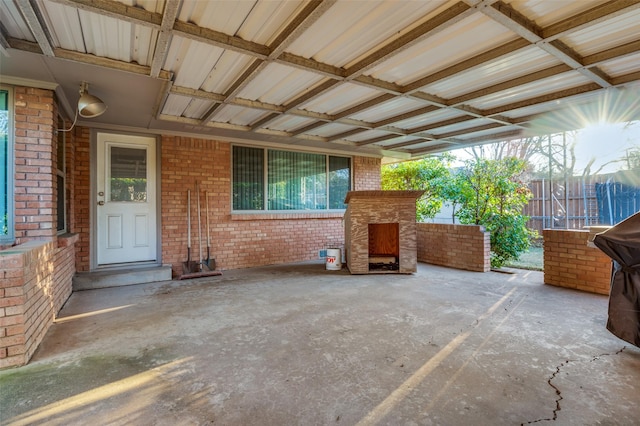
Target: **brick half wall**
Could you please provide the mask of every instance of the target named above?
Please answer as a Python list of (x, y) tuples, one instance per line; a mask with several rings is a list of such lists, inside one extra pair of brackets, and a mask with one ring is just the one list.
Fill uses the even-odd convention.
[(465, 225), (417, 223), (417, 252), (418, 261), (438, 265), (459, 269), (481, 272), (488, 272), (490, 268), (490, 233), (485, 231), (484, 227), (476, 225)]
[(75, 235), (47, 242), (34, 240), (0, 252), (0, 270), (4, 271), (0, 278), (0, 368), (19, 366), (27, 364), (48, 330), (56, 316), (72, 292), (72, 278), (75, 273), (75, 251), (74, 244), (77, 239)]
[(590, 231), (582, 230), (560, 230), (544, 229), (543, 233), (544, 243), (544, 282), (551, 285), (607, 295), (609, 294), (612, 265), (610, 258), (597, 248), (587, 246)]

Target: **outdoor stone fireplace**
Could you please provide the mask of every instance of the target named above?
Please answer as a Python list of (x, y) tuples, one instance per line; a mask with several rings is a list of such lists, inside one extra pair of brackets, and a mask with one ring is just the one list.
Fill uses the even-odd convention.
[(344, 218), (345, 234), (345, 258), (348, 269), (353, 274), (386, 273), (416, 273), (417, 262), (416, 200), (422, 195), (424, 191), (349, 191), (345, 200), (347, 207)]

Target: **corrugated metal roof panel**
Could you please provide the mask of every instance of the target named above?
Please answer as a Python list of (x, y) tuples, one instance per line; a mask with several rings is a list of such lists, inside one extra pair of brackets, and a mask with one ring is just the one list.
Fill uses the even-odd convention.
[(211, 121), (235, 124), (235, 125), (248, 126), (270, 113), (264, 111), (245, 108), (233, 105), (225, 105), (216, 111)]
[(192, 98), (178, 95), (170, 94), (167, 99), (162, 110), (162, 114), (181, 117), (189, 104)]
[(240, 92), (239, 97), (277, 105), (285, 104), (295, 94), (299, 93), (307, 88), (312, 87), (324, 79), (323, 77), (309, 72), (278, 63), (270, 63), (264, 68), (266, 69), (254, 79)]
[(290, 131), (294, 131), (299, 128), (301, 128), (312, 123), (316, 121), (315, 119), (305, 118), (307, 117), (296, 116), (289, 114), (281, 114), (280, 116), (266, 126), (266, 128), (272, 130), (289, 132)]
[(458, 111), (445, 109), (441, 109), (432, 112), (394, 123), (393, 126), (403, 129), (408, 130), (450, 119), (460, 117), (461, 113)]
[(353, 142), (361, 142), (366, 140), (388, 135), (388, 132), (376, 130), (374, 128), (373, 130), (369, 130), (353, 135), (349, 136), (343, 139)]
[(476, 99), (467, 103), (473, 107), (481, 107), (485, 109), (489, 109), (540, 96), (545, 94), (552, 93), (558, 90), (569, 87), (575, 87), (593, 82), (586, 77), (575, 71), (570, 72), (564, 73), (545, 79), (537, 81), (531, 83)]
[(246, 40), (266, 45), (270, 43), (296, 13), (297, 9), (304, 7), (304, 3), (299, 1), (279, 0), (237, 1), (217, 1), (185, 0), (179, 14), (179, 20), (186, 22), (192, 22), (200, 26), (218, 31), (230, 35), (234, 35)]
[(410, 98), (394, 98), (394, 99), (380, 104), (356, 114), (352, 114), (351, 118), (371, 123), (373, 123), (408, 112), (424, 107), (424, 103)]
[(545, 27), (590, 9), (605, 2), (604, 0), (581, 0), (577, 1), (565, 0), (552, 1), (548, 0), (505, 0), (505, 2), (534, 21), (538, 26)]
[[(493, 61), (487, 62), (470, 70), (458, 74), (422, 88), (425, 92), (438, 96), (449, 99), (502, 82), (538, 71), (559, 64), (559, 60), (536, 47), (528, 47)], [(510, 66), (514, 63), (518, 63), (518, 67)]]
[(605, 64), (600, 65), (599, 68), (605, 72), (613, 77), (617, 77), (623, 75), (634, 72), (638, 69), (638, 64), (640, 64), (640, 53), (628, 56), (615, 60), (610, 61)]
[(327, 124), (314, 129), (306, 133), (318, 136), (327, 138), (345, 132), (354, 128), (354, 127), (349, 125), (338, 123), (327, 123)]
[(484, 137), (488, 137), (492, 135), (499, 134), (507, 133), (511, 131), (521, 131), (522, 129), (518, 127), (514, 126), (506, 126), (496, 129), (492, 129), (484, 130), (476, 132), (467, 133), (461, 136), (455, 136), (454, 140), (462, 141), (477, 138)]
[(414, 148), (418, 144), (424, 143), (424, 139), (417, 138), (414, 136), (400, 136), (395, 138), (379, 142), (378, 141), (375, 145), (387, 148), (397, 144), (402, 144), (414, 142), (414, 143), (410, 145), (406, 145), (405, 148)]
[(494, 123), (491, 120), (482, 118), (475, 118), (462, 122), (446, 126), (435, 128), (427, 132), (436, 136), (452, 132), (468, 129)]
[(453, 1), (445, 0), (418, 2), (411, 1), (391, 2), (370, 1), (339, 1), (335, 4), (297, 40), (288, 47), (288, 52), (339, 67), (346, 67), (381, 44), (388, 43), (407, 32), (409, 28), (416, 24), (416, 17), (430, 18), (446, 4)]
[(226, 50), (218, 57), (218, 61), (213, 66), (203, 82), (200, 88), (206, 91), (216, 93), (225, 93), (230, 86), (234, 83), (238, 75), (242, 73), (252, 62), (252, 58), (246, 55), (240, 54), (229, 50)]
[(22, 17), (22, 15), (13, 2), (3, 1), (0, 4), (0, 20), (10, 36), (19, 39), (26, 40), (32, 42), (36, 41), (31, 32), (28, 26)]
[[(576, 50), (583, 56), (607, 50), (607, 49), (637, 40), (640, 33), (640, 10), (635, 10), (610, 19), (602, 23), (589, 26), (581, 30), (563, 37), (562, 40)], [(635, 26), (637, 31), (628, 31)]]
[[(556, 115), (560, 111), (568, 107), (573, 106), (572, 108), (577, 111), (581, 109), (585, 105), (598, 98), (601, 94), (590, 92), (577, 95), (565, 99), (555, 100), (530, 106), (524, 107), (500, 114), (511, 119), (516, 119), (520, 117), (526, 117), (534, 115), (547, 113), (551, 109), (550, 115)], [(561, 111), (559, 115), (564, 115)]]
[(198, 119), (202, 119), (205, 115), (213, 105), (213, 102), (211, 101), (201, 99), (197, 99), (193, 98), (183, 113), (183, 116), (190, 118)]
[(248, 15), (255, 6), (256, 1), (228, 1), (224, 2), (193, 0), (184, 0), (177, 19), (184, 22), (191, 22), (197, 25), (212, 29), (231, 35), (235, 35), (238, 31)]
[[(53, 29), (50, 33), (54, 47), (58, 47), (64, 49), (85, 52), (85, 48), (82, 29), (77, 11), (70, 7), (61, 4), (49, 2), (45, 2), (41, 1), (43, 13), (43, 18), (48, 24), (49, 28)], [(58, 25), (51, 25), (54, 23)]]
[(392, 57), (370, 71), (369, 75), (382, 80), (393, 82), (403, 85), (410, 83), (425, 75), (431, 74), (501, 44), (514, 39), (513, 33), (501, 26), (496, 25), (492, 20), (482, 14), (475, 14), (430, 37), (428, 43), (420, 43)]
[(329, 114), (334, 114), (371, 99), (381, 94), (380, 91), (351, 83), (338, 84), (333, 88), (314, 99), (302, 105), (303, 108), (310, 111)]
[(175, 85), (196, 89), (200, 88), (224, 53), (223, 49), (211, 45), (181, 37), (174, 36), (167, 55), (166, 65), (166, 69), (175, 73)]

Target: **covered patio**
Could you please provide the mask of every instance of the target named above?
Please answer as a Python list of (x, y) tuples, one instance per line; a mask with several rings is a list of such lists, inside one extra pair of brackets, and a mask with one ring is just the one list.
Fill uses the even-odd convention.
[(608, 296), (543, 285), (541, 272), (514, 270), (509, 273), (463, 271), (420, 263), (414, 275), (351, 275), (346, 271), (327, 271), (324, 264), (314, 261), (230, 271), (220, 277), (156, 283), (73, 292), (27, 367), (0, 371), (0, 422), (4, 424), (222, 424), (226, 425), (343, 424), (434, 424), (515, 425), (539, 423), (632, 425), (640, 418), (640, 350), (614, 337), (605, 329)]

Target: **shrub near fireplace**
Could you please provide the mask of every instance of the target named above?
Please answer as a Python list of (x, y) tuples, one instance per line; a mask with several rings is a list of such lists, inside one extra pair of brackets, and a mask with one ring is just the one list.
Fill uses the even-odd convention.
[(347, 208), (344, 218), (345, 234), (345, 257), (348, 269), (353, 274), (386, 273), (414, 273), (417, 269), (416, 201), (425, 191), (348, 191), (345, 201)]

